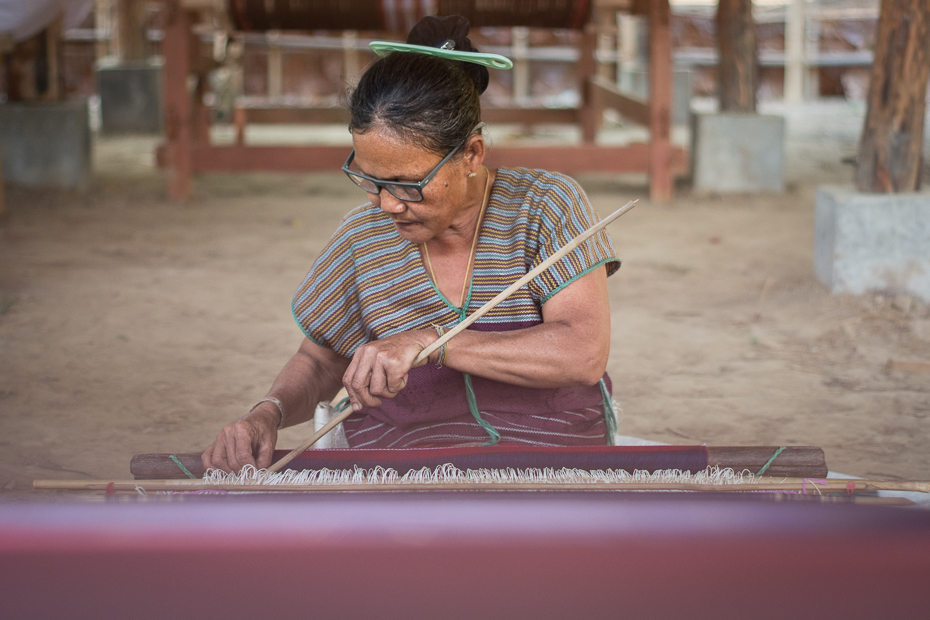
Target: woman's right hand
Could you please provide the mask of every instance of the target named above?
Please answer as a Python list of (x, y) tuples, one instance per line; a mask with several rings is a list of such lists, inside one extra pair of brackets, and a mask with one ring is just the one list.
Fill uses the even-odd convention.
[(269, 467), (272, 463), (273, 453), (276, 443), (280, 414), (276, 406), (270, 402), (263, 402), (244, 417), (225, 426), (220, 432), (215, 440), (202, 454), (202, 463), (206, 469), (214, 468), (229, 472), (239, 472), (244, 465), (249, 464), (259, 469)]

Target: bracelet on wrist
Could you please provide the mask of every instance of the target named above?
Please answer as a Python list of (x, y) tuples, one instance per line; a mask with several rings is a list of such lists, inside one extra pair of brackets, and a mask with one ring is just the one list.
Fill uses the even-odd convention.
[(286, 420), (285, 410), (281, 401), (273, 397), (265, 397), (257, 402), (249, 411), (249, 414), (260, 405), (266, 402), (270, 402), (276, 406), (280, 415), (280, 420), (277, 427), (279, 430), (283, 428)]
[[(438, 350), (436, 361), (433, 363), (438, 367), (442, 367), (447, 353), (448, 346), (448, 342), (444, 342)], [(441, 325), (431, 324), (437, 333), (440, 339), (444, 336), (445, 332), (444, 328)]]

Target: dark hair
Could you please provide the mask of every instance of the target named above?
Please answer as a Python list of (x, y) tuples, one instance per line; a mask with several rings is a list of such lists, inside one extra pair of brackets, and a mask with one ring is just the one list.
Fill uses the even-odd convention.
[[(349, 130), (364, 133), (376, 126), (386, 128), (408, 141), (436, 154), (445, 155), (466, 139), (481, 121), (480, 94), (487, 87), (489, 76), (484, 66), (415, 53), (394, 52), (372, 64), (361, 78), (349, 101), (351, 117)], [(469, 22), (458, 15), (440, 18), (426, 17), (412, 28), (407, 43), (439, 47), (448, 40), (454, 41), (456, 51), (477, 51), (467, 37)]]

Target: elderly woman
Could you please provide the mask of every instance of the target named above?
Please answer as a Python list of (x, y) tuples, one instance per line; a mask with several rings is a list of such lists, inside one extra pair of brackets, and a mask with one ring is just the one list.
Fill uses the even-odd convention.
[(246, 464), (269, 466), (279, 429), (311, 419), (317, 403), (331, 399), (344, 384), (354, 412), (343, 424), (350, 447), (386, 448), (506, 442), (534, 445), (602, 445), (610, 441), (609, 380), (605, 373), (611, 335), (606, 278), (620, 267), (606, 234), (600, 233), (507, 299), (416, 367), (418, 352), (598, 220), (581, 188), (570, 178), (536, 169), (488, 169), (479, 96), (489, 83), (486, 66), (461, 60), (463, 51), (476, 52), (467, 37), (468, 21), (455, 17), (423, 19), (411, 32), (408, 42), (458, 54), (395, 51), (373, 64), (364, 74), (350, 99), (353, 150), (342, 169), (368, 196), (369, 202), (348, 213), (293, 298), (293, 313), (306, 338), (275, 380), (268, 394), (244, 417), (226, 426), (203, 455), (204, 466), (236, 471)]

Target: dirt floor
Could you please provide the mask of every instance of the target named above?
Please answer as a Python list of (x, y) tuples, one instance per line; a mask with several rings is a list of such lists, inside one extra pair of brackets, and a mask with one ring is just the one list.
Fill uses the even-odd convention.
[[(7, 188), (7, 212), (0, 233), (0, 489), (18, 496), (37, 478), (129, 478), (128, 463), (134, 453), (200, 451), (226, 422), (244, 413), (264, 392), (302, 337), (288, 309), (292, 294), (344, 212), (360, 203), (363, 195), (340, 175), (213, 175), (197, 178), (194, 197), (184, 206), (164, 199), (164, 177), (151, 166), (152, 138), (120, 138), (99, 141), (94, 186), (80, 193)], [(672, 205), (651, 204), (640, 179), (580, 178), (602, 216), (633, 197), (641, 204), (609, 228), (624, 266), (611, 281), (613, 332), (609, 369), (622, 410), (620, 433), (670, 443), (822, 445), (830, 469), (864, 477), (930, 479), (930, 374), (895, 370), (888, 361), (930, 362), (930, 310), (916, 299), (879, 293), (861, 297), (830, 295), (812, 276), (814, 193), (818, 184), (844, 182), (852, 171), (839, 160), (854, 153), (859, 111), (845, 107), (846, 121), (833, 111), (789, 111), (789, 192), (780, 196), (693, 197), (684, 187)], [(279, 445), (289, 448), (308, 435), (306, 426), (284, 431)]]

